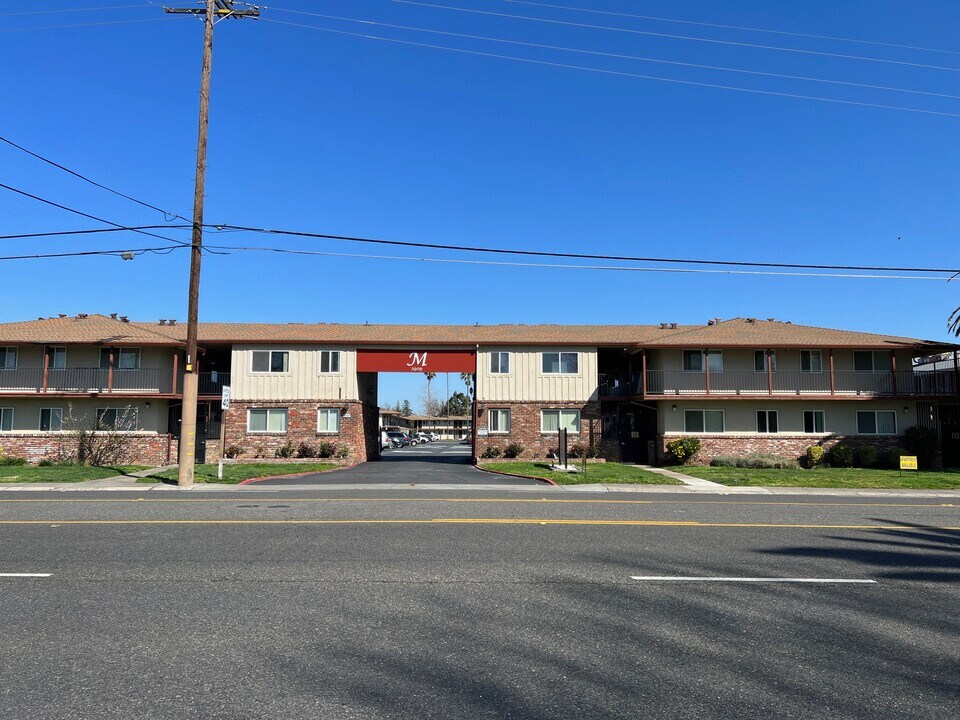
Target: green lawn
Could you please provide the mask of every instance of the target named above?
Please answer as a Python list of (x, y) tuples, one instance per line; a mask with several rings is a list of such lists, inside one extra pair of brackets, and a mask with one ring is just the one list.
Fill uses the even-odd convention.
[(513, 462), (480, 463), (481, 468), (504, 473), (545, 478), (562, 485), (602, 483), (618, 483), (664, 485), (682, 485), (679, 481), (631, 466), (608, 462), (604, 463), (588, 464), (586, 472), (574, 474), (551, 471), (547, 462), (528, 462), (519, 461)]
[(904, 471), (901, 478), (899, 470), (842, 468), (790, 469), (747, 469), (723, 467), (693, 466), (678, 466), (667, 469), (729, 486), (779, 486), (783, 487), (921, 489), (960, 489), (960, 470), (908, 472)]
[[(217, 479), (217, 464), (195, 465), (195, 478), (196, 482), (231, 484), (236, 484), (249, 479), (310, 472), (316, 472), (333, 469), (341, 466), (327, 463), (266, 464), (262, 463), (253, 463), (249, 464), (223, 464), (223, 479)], [(177, 469), (170, 470), (138, 480), (142, 482), (177, 481)]]
[(41, 467), (33, 466), (0, 466), (0, 483), (55, 483), (59, 482), (72, 483), (111, 477), (147, 469), (148, 466), (125, 466), (97, 467), (82, 465), (54, 465)]

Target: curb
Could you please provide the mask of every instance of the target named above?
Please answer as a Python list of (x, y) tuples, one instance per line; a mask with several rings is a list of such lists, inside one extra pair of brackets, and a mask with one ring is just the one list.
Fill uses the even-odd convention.
[[(286, 478), (300, 477), (310, 475), (324, 474), (341, 471), (342, 470), (356, 467), (357, 463), (336, 467), (325, 470), (306, 471), (298, 473), (275, 475), (247, 479), (238, 483), (233, 483), (230, 485), (243, 485), (254, 484), (262, 481)], [(224, 483), (203, 483), (206, 484), (215, 484), (219, 485)]]
[(524, 475), (515, 473), (510, 473), (502, 472), (481, 467), (478, 464), (473, 466), (480, 471), (500, 476), (511, 477), (515, 477), (543, 482), (553, 486), (559, 487), (561, 485), (550, 479), (541, 477)]

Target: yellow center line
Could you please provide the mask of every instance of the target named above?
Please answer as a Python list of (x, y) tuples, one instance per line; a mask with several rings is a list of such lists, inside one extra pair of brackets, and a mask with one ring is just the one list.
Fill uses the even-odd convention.
[(434, 518), (430, 519), (183, 519), (67, 520), (0, 520), (0, 525), (211, 525), (417, 525), (444, 524), (515, 525), (617, 526), (687, 527), (710, 528), (824, 529), (914, 531), (919, 530), (960, 531), (960, 526), (919, 526), (856, 524), (724, 523), (690, 521), (597, 519), (589, 520), (526, 518)]

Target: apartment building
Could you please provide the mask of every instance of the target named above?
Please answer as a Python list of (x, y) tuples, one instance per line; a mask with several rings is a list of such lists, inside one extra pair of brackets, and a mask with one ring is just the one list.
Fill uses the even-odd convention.
[[(897, 444), (906, 427), (929, 426), (939, 432), (944, 463), (960, 465), (960, 369), (954, 344), (745, 318), (694, 325), (497, 325), (485, 326), (202, 323), (200, 327), (200, 458), (215, 459), (222, 422), (227, 444), (246, 457), (268, 456), (287, 445), (332, 443), (346, 449), (352, 459), (360, 462), (377, 457), (381, 413), (377, 403), (377, 372), (474, 372), (474, 414), (463, 427), (479, 455), (490, 445), (522, 444), (525, 457), (545, 457), (556, 450), (559, 428), (567, 428), (572, 442), (596, 447), (604, 458), (634, 462), (658, 461), (667, 441), (686, 434), (702, 438), (702, 457), (760, 451), (799, 456), (810, 444), (828, 445), (841, 439), (882, 449)], [(158, 463), (177, 458), (186, 327), (174, 322), (145, 323), (114, 316), (76, 315), (0, 324), (0, 445), (6, 454), (37, 460), (57, 455), (70, 440), (70, 428), (94, 425), (130, 435), (139, 462)], [(220, 412), (222, 387), (231, 387), (231, 408)], [(915, 359), (937, 355), (937, 364), (915, 367)]]

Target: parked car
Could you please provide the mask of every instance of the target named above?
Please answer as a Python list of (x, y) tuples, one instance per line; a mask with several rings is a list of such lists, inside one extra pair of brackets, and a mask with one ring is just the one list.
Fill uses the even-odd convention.
[(439, 439), (439, 435), (433, 431), (429, 432), (423, 433), (428, 436), (431, 442), (436, 441)]
[(411, 438), (405, 434), (399, 431), (391, 431), (386, 433), (395, 447), (404, 447), (412, 444)]
[(381, 431), (380, 446), (381, 451), (387, 449), (394, 447), (393, 442), (389, 436), (388, 431)]
[(414, 439), (422, 443), (431, 442), (433, 439), (429, 433), (419, 432), (415, 434)]

